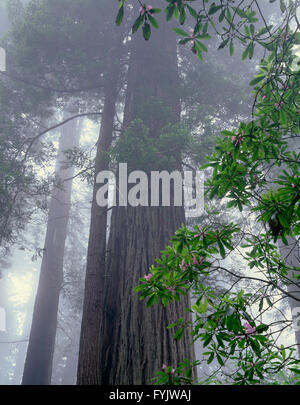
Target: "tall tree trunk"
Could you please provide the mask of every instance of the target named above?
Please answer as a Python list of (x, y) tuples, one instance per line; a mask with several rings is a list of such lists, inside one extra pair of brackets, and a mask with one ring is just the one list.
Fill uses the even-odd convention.
[[(59, 298), (63, 276), (63, 266), (64, 252), (71, 200), (72, 180), (63, 182), (62, 187), (55, 187), (52, 192), (50, 202), (46, 235), (45, 242), (45, 251), (43, 255), (37, 292), (34, 307), (33, 316), (22, 382), (23, 385), (47, 385), (51, 384), (52, 365), (55, 342)], [(79, 139), (78, 123), (75, 119), (62, 126), (56, 168), (56, 172), (60, 180), (68, 179), (72, 177), (74, 173), (74, 168), (64, 168), (65, 157), (63, 151), (74, 147), (78, 145)], [(72, 115), (71, 113), (65, 113), (65, 120)]]
[[(66, 353), (67, 359), (66, 364), (63, 372), (62, 377), (61, 385), (75, 385), (76, 383), (76, 371), (78, 363), (78, 359), (77, 352), (74, 351), (76, 350), (70, 350)], [(76, 349), (78, 346), (77, 344)]]
[(21, 384), (24, 365), (27, 349), (28, 344), (26, 340), (28, 338), (30, 330), (30, 326), (31, 316), (29, 316), (30, 313), (32, 309), (32, 308), (31, 304), (29, 309), (27, 304), (27, 306), (25, 314), (25, 319), (22, 332), (22, 336), (20, 338), (21, 342), (23, 340), (25, 341), (23, 342), (18, 343), (18, 352), (16, 355), (14, 372), (12, 384), (15, 385), (19, 385)]
[[(100, 327), (102, 315), (105, 273), (106, 251), (107, 219), (107, 208), (98, 206), (96, 200), (96, 195), (98, 188), (95, 180), (92, 205), (86, 274), (85, 283), (85, 291), (82, 320), (78, 365), (77, 383), (81, 385), (91, 385), (99, 383), (99, 375), (102, 362), (99, 351), (100, 345)], [(118, 88), (120, 69), (120, 62), (119, 58), (120, 48), (119, 42), (117, 48), (112, 50), (110, 70), (106, 74), (105, 96), (99, 137), (97, 145), (95, 172), (96, 176), (101, 171), (107, 170), (109, 166), (109, 160), (106, 153), (111, 145), (118, 92)]]
[[(189, 297), (184, 297), (180, 303), (169, 304), (165, 309), (161, 304), (149, 309), (132, 290), (138, 283), (139, 278), (143, 277), (168, 243), (170, 238), (184, 221), (184, 207), (118, 207), (113, 209), (106, 268), (105, 298), (102, 310), (101, 366), (97, 370), (99, 384), (147, 384), (164, 363), (174, 366), (185, 358), (193, 360), (194, 354), (190, 336), (187, 331), (179, 342), (173, 340), (173, 333), (165, 327), (180, 317), (190, 320), (189, 314), (183, 309), (189, 305)], [(155, 138), (159, 136), (162, 128), (169, 122), (176, 123), (180, 118), (180, 101), (176, 91), (178, 83), (176, 44), (169, 27), (164, 26), (157, 32), (153, 33), (149, 42), (145, 42), (139, 33), (133, 37), (126, 100), (124, 122), (125, 128), (134, 118), (140, 118), (149, 129), (149, 136)], [(178, 156), (176, 168), (180, 168), (180, 157)]]
[[(284, 259), (286, 263), (289, 267), (300, 267), (299, 248), (298, 243), (296, 239), (291, 237), (287, 237), (288, 245), (284, 245), (280, 239), (278, 243), (279, 244), (280, 252)], [(288, 278), (293, 282), (287, 286), (287, 292), (293, 297), (288, 297), (288, 301), (292, 312), (295, 308), (300, 308), (300, 286), (299, 279), (295, 279), (292, 274), (296, 271), (290, 270), (288, 274)], [(299, 360), (300, 358), (300, 330), (295, 330), (295, 341), (297, 345), (298, 355)], [(300, 314), (295, 313), (295, 317)]]

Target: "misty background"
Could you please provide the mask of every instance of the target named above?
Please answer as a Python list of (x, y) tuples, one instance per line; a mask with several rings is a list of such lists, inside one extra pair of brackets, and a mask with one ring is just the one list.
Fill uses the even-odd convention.
[[(1, 174), (6, 173), (0, 187), (1, 230), (0, 241), (0, 307), (5, 310), (6, 330), (0, 330), (0, 385), (39, 384), (68, 385), (76, 384), (78, 378), (84, 383), (140, 383), (151, 378), (151, 370), (161, 368), (163, 356), (166, 362), (174, 361), (186, 350), (185, 357), (193, 359), (194, 354), (188, 337), (176, 346), (172, 355), (167, 353), (171, 338), (165, 327), (182, 309), (181, 305), (165, 313), (156, 308), (151, 312), (142, 301), (140, 310), (131, 294), (138, 278), (148, 273), (149, 267), (183, 220), (184, 212), (178, 209), (147, 212), (130, 210), (125, 214), (119, 207), (108, 211), (95, 206), (94, 175), (101, 170), (115, 169), (118, 162), (127, 161), (131, 170), (173, 170), (178, 168), (198, 170), (212, 150), (221, 131), (234, 128), (237, 123), (250, 117), (253, 98), (249, 84), (257, 70), (264, 51), (257, 49), (252, 60), (241, 61), (243, 47), (237, 44), (234, 55), (230, 57), (228, 49), (217, 50), (218, 36), (204, 42), (209, 51), (199, 60), (189, 45), (178, 45), (178, 36), (172, 31), (173, 23), (164, 24), (164, 16), (157, 16), (161, 28), (153, 31), (150, 41), (145, 42), (140, 31), (132, 36), (130, 16), (119, 28), (115, 24), (118, 2), (109, 0), (0, 0), (0, 38), (7, 57), (7, 71), (0, 73), (0, 132)], [(225, 201), (207, 200), (206, 205), (219, 213), (212, 218), (205, 213), (199, 218), (187, 218), (188, 227), (214, 223), (216, 228), (228, 220), (234, 220), (250, 231), (258, 226), (253, 215), (234, 209), (224, 214)], [(291, 308), (287, 300), (283, 300), (265, 315), (268, 321), (277, 319), (279, 313), (291, 318)], [(221, 262), (239, 271), (247, 272), (247, 262), (236, 252)], [(280, 20), (279, 8), (263, 1), (261, 5), (266, 19), (277, 24)], [(207, 280), (221, 293), (233, 283), (228, 275)], [(209, 376), (219, 367), (215, 359), (210, 365), (203, 363), (197, 370), (199, 379)], [(293, 329), (289, 328), (278, 337), (285, 345), (293, 345), (297, 341)], [(204, 349), (199, 341), (195, 343), (195, 359), (202, 359)], [(246, 280), (242, 286), (246, 291), (254, 291), (258, 286)], [(131, 0), (128, 6), (134, 9), (133, 17), (138, 17), (139, 6)], [(129, 144), (117, 143), (124, 133), (128, 134)], [(101, 362), (92, 352), (100, 346)], [(138, 332), (142, 318), (147, 326), (143, 332)], [(155, 342), (157, 353), (151, 354), (150, 342)], [(95, 371), (99, 365), (104, 371), (100, 378)], [(128, 271), (128, 276), (118, 276), (119, 270)], [(97, 278), (97, 268), (107, 269)], [(100, 325), (98, 306), (104, 313)], [(228, 383), (226, 373), (221, 378), (222, 383)], [(158, 0), (152, 0), (153, 7), (160, 5)], [(93, 293), (96, 284), (100, 295)], [(226, 372), (230, 375), (230, 364)], [(85, 329), (91, 323), (93, 328)]]

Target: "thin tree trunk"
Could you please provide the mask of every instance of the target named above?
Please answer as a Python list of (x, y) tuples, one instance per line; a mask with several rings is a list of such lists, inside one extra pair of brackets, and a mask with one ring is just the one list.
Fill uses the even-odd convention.
[(78, 361), (78, 358), (76, 350), (78, 348), (79, 342), (76, 342), (75, 347), (76, 348), (71, 348), (67, 351), (66, 355), (67, 357), (67, 361), (63, 372), (62, 377), (61, 385), (75, 385), (76, 383), (76, 373)]
[[(105, 300), (102, 308), (103, 314), (101, 348), (101, 365), (97, 371), (100, 377), (97, 382), (101, 384), (149, 384), (157, 371), (161, 369), (163, 363), (174, 366), (185, 359), (194, 360), (194, 354), (190, 336), (187, 331), (179, 342), (174, 341), (173, 332), (166, 329), (167, 325), (181, 317), (190, 320), (189, 314), (184, 310), (189, 304), (189, 297), (184, 297), (180, 303), (169, 304), (165, 309), (161, 304), (148, 309), (132, 289), (139, 283), (139, 278), (144, 276), (159, 255), (161, 250), (165, 248), (174, 232), (184, 223), (184, 207), (118, 207), (113, 209), (106, 270), (107, 274), (105, 289)], [(125, 127), (135, 118), (140, 118), (149, 129), (149, 136), (156, 138), (160, 135), (161, 130), (168, 122), (175, 123), (180, 120), (180, 101), (176, 91), (178, 83), (176, 44), (174, 36), (170, 35), (170, 27), (161, 27), (158, 33), (153, 33), (149, 42), (145, 42), (140, 35), (135, 35), (132, 40), (132, 49), (127, 90), (124, 121)], [(177, 156), (176, 168), (180, 169), (180, 156)]]
[(33, 308), (27, 306), (25, 315), (25, 319), (23, 328), (22, 335), (19, 340), (23, 340), (25, 341), (18, 344), (18, 353), (17, 353), (15, 362), (16, 364), (14, 370), (13, 381), (13, 385), (19, 385), (21, 384), (24, 365), (27, 349), (28, 344), (25, 340), (28, 339), (29, 334), (30, 330), (30, 323), (31, 317), (29, 316), (30, 310)]
[[(71, 199), (72, 181), (70, 180), (63, 183), (61, 187), (54, 188), (51, 197), (49, 210), (44, 252), (41, 267), (38, 287), (35, 302), (29, 342), (22, 381), (22, 385), (49, 385), (51, 381), (53, 356), (55, 343), (59, 297), (63, 278), (63, 264), (65, 243), (66, 239)], [(61, 180), (67, 179), (72, 177), (74, 173), (74, 168), (64, 168), (65, 157), (63, 151), (74, 147), (78, 145), (79, 137), (78, 124), (76, 120), (73, 120), (62, 127), (61, 132), (56, 169), (56, 173)], [(65, 113), (65, 119), (72, 115), (70, 113)]]
[[(298, 243), (296, 239), (291, 237), (287, 237), (288, 245), (284, 245), (280, 239), (278, 243), (279, 244), (280, 252), (284, 259), (287, 265), (291, 267), (300, 267), (299, 248)], [(300, 288), (299, 279), (295, 279), (293, 276), (294, 271), (290, 270), (288, 274), (288, 278), (293, 282), (287, 286), (287, 292), (295, 298), (289, 297), (288, 296), (288, 300), (291, 310), (292, 311), (298, 307), (300, 313)], [(300, 358), (300, 330), (295, 330), (295, 341), (297, 345), (298, 355), (299, 360)], [(293, 314), (296, 318), (297, 313)]]
[[(77, 383), (80, 385), (95, 384), (99, 384), (99, 375), (102, 361), (99, 354), (100, 342), (100, 329), (103, 307), (103, 293), (105, 274), (107, 222), (107, 208), (98, 206), (96, 200), (96, 195), (98, 187), (95, 180), (92, 205), (86, 274), (85, 283), (85, 292), (83, 310), (78, 364)], [(99, 137), (97, 147), (95, 170), (96, 175), (101, 171), (109, 169), (109, 160), (106, 153), (111, 145), (118, 92), (118, 86), (120, 70), (120, 61), (116, 54), (119, 52), (120, 43), (117, 48), (113, 52), (110, 69), (106, 74), (105, 97)]]

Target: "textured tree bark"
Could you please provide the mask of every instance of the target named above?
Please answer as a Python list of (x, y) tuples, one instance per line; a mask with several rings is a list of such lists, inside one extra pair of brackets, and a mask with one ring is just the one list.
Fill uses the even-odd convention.
[[(149, 268), (167, 245), (170, 238), (184, 221), (184, 207), (118, 207), (113, 210), (108, 250), (109, 254), (106, 265), (107, 273), (103, 311), (101, 349), (101, 366), (98, 371), (100, 384), (149, 384), (157, 371), (161, 369), (163, 363), (174, 366), (185, 358), (193, 360), (194, 354), (190, 336), (187, 332), (179, 342), (174, 341), (173, 332), (166, 329), (167, 325), (181, 317), (190, 320), (190, 315), (183, 309), (189, 305), (189, 297), (185, 297), (180, 303), (170, 304), (165, 309), (161, 304), (149, 309), (132, 289), (138, 284), (138, 279), (148, 273)], [(124, 122), (125, 128), (134, 118), (140, 118), (149, 129), (149, 136), (154, 138), (158, 137), (162, 129), (168, 122), (175, 123), (180, 120), (180, 101), (176, 92), (178, 80), (176, 46), (175, 38), (170, 32), (170, 28), (162, 25), (158, 33), (154, 31), (149, 42), (145, 42), (140, 33), (133, 37), (126, 100)], [(177, 156), (176, 168), (180, 169), (180, 157)]]
[[(291, 267), (299, 267), (300, 265), (299, 248), (297, 240), (295, 238), (287, 237), (288, 243), (286, 247), (280, 239), (278, 242), (281, 254), (285, 260), (286, 264)], [(288, 297), (288, 301), (292, 312), (296, 308), (300, 308), (300, 285), (299, 281), (292, 276), (295, 271), (290, 270), (288, 276), (288, 278), (293, 282), (287, 286), (287, 292), (293, 297)], [(295, 330), (295, 341), (297, 345), (298, 355), (299, 360), (300, 358), (300, 330)], [(294, 315), (297, 316), (297, 314)]]
[(183, 221), (182, 211), (177, 208), (144, 207), (130, 208), (117, 207), (113, 215), (112, 222), (112, 232), (109, 246), (110, 254), (107, 266), (110, 277), (106, 289), (103, 326), (101, 384), (149, 384), (156, 371), (160, 370), (163, 363), (174, 366), (185, 358), (193, 359), (191, 342), (187, 334), (176, 344), (173, 338), (173, 332), (166, 329), (167, 325), (180, 317), (189, 318), (183, 308), (189, 305), (186, 297), (181, 303), (169, 304), (167, 308), (157, 305), (150, 309), (146, 307), (145, 302), (140, 302), (137, 294), (131, 289), (138, 284), (138, 279), (147, 273), (149, 267)]
[[(77, 381), (78, 385), (91, 385), (99, 383), (99, 375), (101, 367), (100, 349), (100, 329), (103, 307), (103, 303), (105, 272), (105, 265), (107, 225), (107, 208), (98, 206), (96, 200), (96, 194), (99, 186), (96, 183), (95, 179), (92, 204), (90, 229), (85, 284), (85, 292), (83, 310), (78, 364)], [(108, 170), (109, 160), (106, 154), (111, 144), (113, 131), (116, 104), (118, 92), (118, 86), (120, 70), (120, 60), (116, 57), (112, 57), (110, 71), (106, 73), (105, 96), (104, 106), (102, 115), (101, 126), (97, 147), (95, 170), (95, 175), (104, 170)]]
[[(69, 215), (71, 198), (72, 181), (70, 180), (63, 183), (63, 187), (55, 187), (52, 192), (50, 202), (44, 252), (41, 267), (37, 292), (34, 306), (32, 322), (29, 341), (23, 374), (22, 385), (47, 385), (51, 384), (52, 365), (55, 341), (57, 321), (57, 315), (60, 291), (63, 278), (63, 265), (65, 242), (67, 234), (67, 227)], [(74, 168), (64, 168), (65, 157), (63, 151), (74, 147), (78, 145), (79, 137), (78, 124), (76, 120), (73, 120), (62, 127), (56, 168), (56, 173), (61, 180), (68, 179), (72, 177), (74, 173)], [(73, 114), (65, 113), (65, 120)]]

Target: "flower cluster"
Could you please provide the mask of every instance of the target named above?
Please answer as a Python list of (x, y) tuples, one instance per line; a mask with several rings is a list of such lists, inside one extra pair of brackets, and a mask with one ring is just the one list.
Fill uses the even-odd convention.
[(187, 262), (186, 264), (184, 259), (183, 258), (180, 265), (180, 269), (182, 270), (186, 270), (188, 266)]
[(203, 236), (202, 237), (204, 238), (206, 234), (204, 233), (206, 232), (202, 232), (202, 233), (194, 235), (194, 238), (199, 237)]
[[(162, 369), (166, 374), (167, 372), (167, 368), (169, 367), (165, 364), (162, 365)], [(173, 375), (175, 373), (175, 369), (173, 367), (170, 372), (170, 375)]]
[(144, 276), (144, 277), (147, 281), (151, 281), (150, 280), (153, 276), (153, 274), (149, 273), (149, 274)]
[(256, 333), (256, 328), (251, 326), (248, 322), (245, 322), (243, 325), (245, 329), (247, 335), (254, 334)]
[(176, 294), (176, 290), (175, 287), (169, 286), (167, 286), (166, 289), (170, 291), (170, 293), (171, 291), (174, 296)]
[[(200, 258), (198, 260), (194, 254), (193, 256), (193, 263), (194, 265), (198, 265), (198, 266), (202, 265), (203, 261), (204, 261), (204, 257), (202, 256), (198, 257)], [(180, 265), (180, 269), (182, 270), (186, 270), (188, 268), (189, 264), (188, 262), (187, 264), (183, 258)]]
[(193, 256), (194, 262), (193, 260), (194, 265), (202, 265), (203, 261), (204, 261), (204, 257), (202, 256), (200, 256), (198, 260), (196, 258), (194, 254)]
[(279, 108), (285, 103), (282, 101), (278, 102), (280, 103), (275, 103), (275, 107), (278, 108)]
[(142, 6), (140, 6), (139, 11), (139, 12), (141, 16), (145, 14), (145, 10), (151, 14), (152, 14), (152, 12), (153, 6), (151, 5), (147, 5), (146, 8)]
[(239, 145), (242, 141), (243, 139), (243, 137), (241, 136), (239, 137), (233, 136), (232, 139), (233, 142), (235, 142), (235, 146)]

